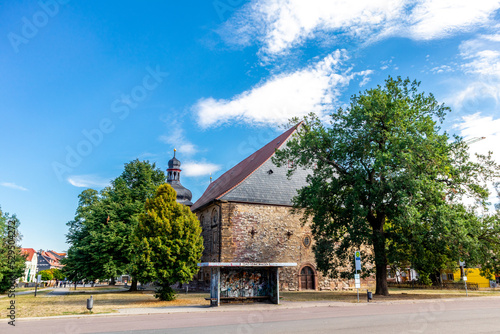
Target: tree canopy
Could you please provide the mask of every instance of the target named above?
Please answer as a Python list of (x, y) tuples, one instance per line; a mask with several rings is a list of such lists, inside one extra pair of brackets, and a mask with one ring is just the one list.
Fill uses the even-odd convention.
[(161, 300), (173, 300), (175, 296), (170, 285), (179, 282), (183, 283), (189, 282), (198, 271), (197, 264), (201, 257), (203, 250), (203, 240), (201, 234), (201, 226), (197, 218), (187, 206), (177, 203), (175, 190), (167, 183), (159, 187), (154, 198), (146, 200), (145, 212), (140, 215), (139, 222), (134, 234), (138, 254), (137, 269), (137, 274), (140, 280), (144, 282), (157, 281), (161, 284), (155, 296)]
[[(164, 183), (166, 179), (164, 172), (148, 161), (140, 161), (136, 159), (126, 164), (124, 170), (120, 176), (111, 181), (111, 185), (98, 192), (92, 189), (86, 189), (79, 196), (79, 202), (74, 221), (68, 222), (69, 230), (66, 238), (71, 245), (68, 251), (67, 258), (62, 262), (65, 266), (64, 271), (69, 279), (76, 280), (84, 279), (92, 281), (98, 279), (110, 279), (124, 273), (128, 273), (135, 277), (134, 262), (135, 257), (134, 245), (131, 239), (132, 232), (137, 224), (138, 215), (143, 212), (146, 199), (151, 198), (159, 185)], [(132, 289), (136, 287), (136, 281), (134, 277)]]
[[(373, 264), (376, 274), (376, 294), (387, 295), (387, 265), (397, 263), (401, 268), (413, 267), (424, 277), (439, 274), (439, 270), (454, 265), (460, 257), (478, 265), (487, 261), (485, 250), (492, 246), (483, 237), (493, 231), (476, 213), (478, 208), (486, 208), (488, 196), (487, 182), (499, 179), (499, 168), (489, 155), (470, 158), (466, 144), (459, 136), (450, 141), (450, 136), (439, 128), (450, 108), (437, 102), (433, 95), (419, 92), (419, 82), (389, 77), (382, 86), (367, 90), (362, 94), (352, 96), (350, 106), (332, 113), (328, 123), (313, 114), (304, 118), (295, 138), (287, 142), (286, 147), (276, 153), (274, 160), (279, 166), (291, 160), (296, 162), (290, 173), (299, 167), (312, 169), (307, 186), (299, 190), (293, 206), (304, 211), (304, 222), (312, 218), (311, 228), (316, 241), (314, 249), (319, 270), (333, 276), (350, 276), (353, 272), (345, 269), (352, 263), (354, 250), (361, 249), (364, 261)], [(466, 206), (462, 200), (466, 197), (474, 201), (474, 206)], [(489, 241), (498, 240), (497, 234)], [(366, 265), (365, 274), (370, 273)]]
[(18, 232), (20, 223), (16, 216), (5, 213), (0, 209), (0, 293), (3, 293), (9, 289), (14, 281), (24, 275), (26, 257), (22, 255), (19, 245), (21, 238)]
[(42, 270), (37, 273), (41, 275), (41, 279), (45, 281), (56, 280), (62, 280), (66, 277), (63, 272), (59, 269), (55, 268), (50, 268), (52, 269)]

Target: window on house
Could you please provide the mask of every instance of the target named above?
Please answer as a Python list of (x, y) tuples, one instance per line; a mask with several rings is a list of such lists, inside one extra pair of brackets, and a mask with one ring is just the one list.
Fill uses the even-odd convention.
[(454, 279), (454, 277), (452, 273), (448, 273), (448, 280), (449, 280), (453, 281)]

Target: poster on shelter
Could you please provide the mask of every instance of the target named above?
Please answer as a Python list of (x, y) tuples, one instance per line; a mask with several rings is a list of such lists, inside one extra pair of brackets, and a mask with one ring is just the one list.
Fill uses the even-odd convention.
[(221, 297), (244, 297), (265, 296), (269, 296), (269, 271), (265, 269), (243, 268), (233, 268), (221, 271)]

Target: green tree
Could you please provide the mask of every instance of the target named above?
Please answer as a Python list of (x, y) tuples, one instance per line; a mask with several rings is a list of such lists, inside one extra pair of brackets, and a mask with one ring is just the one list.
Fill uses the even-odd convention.
[(109, 272), (103, 271), (103, 265), (102, 254), (97, 254), (99, 250), (92, 237), (102, 224), (99, 220), (99, 215), (102, 211), (99, 194), (96, 190), (90, 189), (85, 189), (79, 196), (79, 203), (74, 220), (67, 223), (69, 227), (69, 231), (67, 235), (67, 242), (71, 245), (68, 250), (66, 258), (62, 259), (60, 263), (64, 265), (63, 272), (69, 280), (76, 281), (84, 279), (89, 280), (102, 279), (112, 277)]
[[(500, 237), (499, 239), (500, 231), (500, 203), (496, 203), (495, 206), (496, 210), (495, 214), (482, 217), (486, 228), (482, 229), (479, 234), (480, 235), (481, 245), (480, 251), (488, 258), (487, 261), (483, 261), (481, 264), (481, 274), (485, 277), (489, 277), (500, 274)], [(500, 199), (500, 184), (496, 183), (497, 199)]]
[(63, 280), (65, 277), (65, 275), (62, 270), (61, 270), (57, 268), (51, 268), (50, 271), (55, 279), (59, 280)]
[(45, 270), (43, 270), (38, 272), (39, 275), (41, 275), (41, 279), (44, 281), (49, 281), (55, 279), (53, 272), (49, 269)]
[(19, 245), (21, 238), (18, 232), (20, 223), (15, 215), (10, 215), (7, 213), (3, 213), (0, 207), (0, 293), (3, 293), (8, 290), (16, 279), (24, 275), (26, 257), (22, 255)]
[(484, 258), (473, 244), (472, 234), (484, 227), (479, 219), (475, 218), (474, 209), (460, 204), (464, 197), (475, 199), (476, 207), (486, 207), (488, 194), (486, 182), (499, 177), (498, 166), (492, 161), (491, 156), (477, 156), (477, 161), (471, 161), (465, 143), (458, 137), (451, 143), (447, 132), (441, 132), (440, 125), (449, 109), (437, 102), (432, 94), (418, 92), (419, 82), (388, 77), (384, 85), (353, 96), (349, 107), (332, 113), (327, 126), (314, 113), (305, 118), (294, 139), (290, 140), (284, 149), (277, 152), (274, 161), (280, 166), (290, 160), (296, 161), (295, 168), (299, 166), (312, 169), (307, 186), (299, 190), (293, 206), (304, 211), (304, 223), (311, 216), (311, 226), (316, 242), (314, 249), (318, 266), (325, 274), (348, 277), (353, 272), (345, 268), (353, 262), (352, 256), (354, 249), (362, 249), (364, 262), (373, 263), (376, 274), (376, 294), (388, 296), (387, 279), (387, 266), (392, 263), (415, 268), (425, 275), (436, 274), (440, 268), (452, 265), (461, 256), (480, 263)]
[(63, 273), (68, 280), (75, 282), (75, 291), (77, 286), (77, 282), (86, 278), (89, 271), (88, 264), (88, 259), (84, 253), (73, 245), (68, 250), (66, 257), (60, 261), (64, 266), (62, 270)]
[(158, 281), (160, 285), (155, 296), (161, 300), (175, 300), (175, 295), (170, 285), (179, 282), (184, 283), (189, 282), (198, 271), (197, 264), (201, 257), (203, 250), (203, 240), (201, 234), (201, 227), (197, 218), (191, 211), (189, 207), (176, 202), (176, 192), (170, 185), (164, 184), (159, 187), (154, 198), (146, 200), (145, 212), (140, 215), (139, 222), (134, 234), (138, 252), (137, 271), (140, 281)]
[(134, 267), (135, 255), (134, 246), (131, 239), (132, 232), (137, 224), (137, 217), (144, 209), (145, 200), (153, 196), (158, 186), (164, 183), (166, 178), (164, 172), (148, 161), (140, 161), (136, 159), (126, 164), (123, 173), (118, 177), (111, 181), (111, 185), (98, 192), (92, 189), (86, 189), (79, 196), (79, 203), (74, 220), (68, 222), (69, 232), (66, 237), (70, 246), (67, 257), (62, 263), (66, 266), (64, 270), (68, 278), (73, 280), (82, 279), (88, 280), (105, 279), (111, 278), (114, 283), (114, 277), (120, 274), (129, 273), (133, 276), (131, 291), (137, 288), (137, 283)]

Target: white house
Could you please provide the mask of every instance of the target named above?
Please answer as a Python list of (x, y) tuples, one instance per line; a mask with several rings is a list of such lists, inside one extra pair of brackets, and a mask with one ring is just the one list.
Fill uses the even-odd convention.
[(27, 256), (26, 260), (25, 271), (23, 278), (22, 276), (22, 281), (25, 282), (34, 282), (36, 278), (37, 268), (38, 259), (37, 252), (32, 248), (22, 248), (21, 250), (23, 255)]

